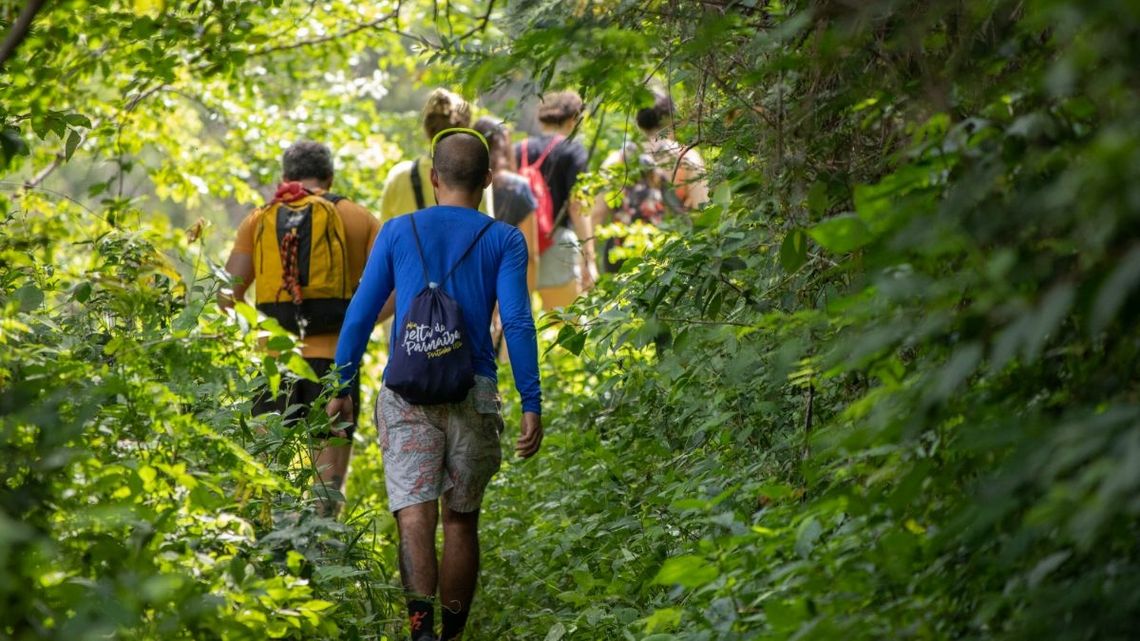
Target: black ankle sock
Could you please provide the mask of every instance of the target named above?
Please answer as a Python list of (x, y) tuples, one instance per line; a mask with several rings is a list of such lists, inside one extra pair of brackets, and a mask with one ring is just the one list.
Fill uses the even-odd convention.
[(434, 639), (434, 607), (431, 601), (419, 599), (409, 599), (407, 605), (412, 641), (419, 641), (423, 639)]
[(469, 614), (469, 609), (464, 609), (457, 611), (453, 611), (445, 606), (442, 609), (442, 630), (441, 641), (454, 641), (459, 639), (465, 627)]

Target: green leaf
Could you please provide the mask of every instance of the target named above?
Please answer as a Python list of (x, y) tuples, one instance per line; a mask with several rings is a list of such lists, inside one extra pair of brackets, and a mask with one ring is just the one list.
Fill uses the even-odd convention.
[(660, 631), (672, 630), (680, 625), (682, 613), (679, 608), (671, 607), (656, 609), (651, 615), (642, 620), (646, 633), (652, 633)]
[(252, 326), (256, 326), (258, 321), (258, 313), (255, 308), (244, 302), (235, 302), (234, 308), (235, 312), (247, 321)]
[(982, 346), (976, 342), (971, 342), (959, 346), (946, 364), (935, 375), (930, 397), (934, 400), (943, 400), (949, 397), (968, 376), (974, 372), (980, 362), (982, 354)]
[(14, 127), (7, 126), (0, 130), (0, 167), (6, 167), (14, 157), (26, 155), (30, 152), (27, 144), (21, 135), (20, 130)]
[(741, 258), (734, 256), (730, 256), (722, 260), (721, 265), (721, 272), (724, 273), (746, 269), (748, 264)]
[(809, 614), (806, 605), (802, 599), (792, 600), (773, 600), (764, 603), (764, 611), (770, 625), (777, 630), (791, 630), (797, 628), (808, 618)]
[(92, 128), (92, 124), (88, 117), (81, 114), (66, 114), (63, 119), (69, 125), (76, 127)]
[(65, 160), (70, 160), (82, 140), (81, 136), (76, 130), (72, 129), (67, 138), (65, 148)]
[(1101, 286), (1093, 307), (1091, 325), (1094, 332), (1101, 332), (1110, 324), (1117, 314), (1125, 301), (1132, 293), (1140, 279), (1140, 245), (1131, 249), (1118, 263), (1116, 268)]
[(276, 359), (272, 357), (266, 357), (263, 363), (265, 370), (266, 377), (270, 387), (271, 396), (277, 396), (279, 392), (280, 388), (281, 375), (278, 367), (278, 363)]
[(802, 558), (808, 558), (814, 548), (815, 544), (822, 532), (822, 527), (819, 521), (815, 517), (811, 517), (801, 523), (798, 529), (796, 541), (794, 545), (795, 552)]
[(39, 288), (32, 284), (27, 284), (16, 291), (16, 298), (19, 302), (21, 311), (25, 312), (29, 312), (41, 306), (45, 299), (44, 294)]
[(820, 219), (826, 212), (828, 203), (827, 184), (821, 180), (813, 183), (807, 196), (807, 206), (809, 211), (814, 219)]
[(556, 622), (549, 630), (543, 641), (559, 641), (565, 637), (567, 630), (562, 622)]
[(1028, 574), (1026, 578), (1027, 583), (1031, 589), (1035, 589), (1050, 574), (1061, 566), (1073, 553), (1068, 550), (1062, 550), (1049, 555), (1040, 561)]
[(275, 335), (268, 340), (265, 347), (271, 351), (283, 352), (291, 350), (295, 344), (294, 340), (289, 335)]
[(61, 117), (53, 115), (46, 118), (46, 124), (49, 129), (59, 137), (63, 138), (68, 129), (67, 122)]
[(294, 352), (289, 354), (284, 364), (286, 368), (294, 374), (304, 379), (314, 382), (319, 382), (319, 378), (308, 362), (299, 354)]
[(679, 585), (686, 588), (695, 588), (706, 584), (716, 579), (720, 573), (718, 568), (703, 557), (691, 555), (668, 558), (653, 580), (652, 584), (663, 585)]
[(90, 297), (93, 287), (91, 281), (83, 281), (74, 288), (72, 296), (75, 301), (81, 303), (85, 303)]
[(780, 250), (780, 259), (781, 265), (786, 272), (792, 273), (798, 270), (807, 261), (807, 237), (802, 229), (797, 228), (790, 231), (785, 237)]
[(866, 224), (856, 215), (848, 213), (828, 219), (807, 230), (808, 235), (820, 245), (830, 251), (837, 253), (848, 253), (864, 246), (872, 241), (873, 237)]
[(585, 333), (579, 331), (570, 325), (564, 325), (560, 330), (555, 342), (576, 356), (580, 354), (584, 347), (586, 337)]

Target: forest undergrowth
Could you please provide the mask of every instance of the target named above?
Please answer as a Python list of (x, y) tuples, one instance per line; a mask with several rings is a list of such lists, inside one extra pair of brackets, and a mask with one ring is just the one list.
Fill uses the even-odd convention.
[[(623, 142), (630, 109), (646, 103), (651, 78), (675, 94), (678, 138), (709, 158), (712, 203), (649, 233), (622, 269), (560, 315), (542, 318), (546, 440), (536, 459), (507, 461), (488, 492), (482, 524), (483, 573), (468, 638), (475, 640), (1131, 639), (1140, 612), (1140, 95), (1140, 11), (1130, 2), (658, 2), (381, 5), (332, 4), (305, 40), (282, 42), (279, 33), (310, 17), (307, 3), (174, 3), (169, 6), (76, 1), (39, 16), (18, 57), (0, 63), (0, 159), (5, 169), (0, 250), (0, 639), (397, 639), (402, 619), (393, 540), (371, 420), (360, 430), (342, 518), (321, 519), (313, 508), (308, 432), (325, 426), (319, 408), (298, 426), (249, 414), (253, 391), (308, 372), (287, 333), (244, 306), (228, 318), (213, 307), (227, 227), (208, 217), (188, 229), (157, 210), (175, 203), (183, 217), (228, 198), (248, 205), (272, 179), (279, 146), (292, 135), (322, 136), (340, 150), (338, 183), (364, 203), (377, 196), (376, 175), (413, 145), (414, 118), (380, 112), (379, 75), (329, 84), (322, 74), (346, 68), (463, 85), (471, 94), (578, 86), (592, 107), (581, 133), (599, 160)], [(366, 364), (365, 404), (377, 390), (380, 353)], [(508, 435), (520, 409), (503, 370)], [(594, 172), (585, 189), (612, 191), (616, 177)], [(305, 101), (305, 125), (290, 130), (296, 99)], [(3, 26), (13, 25), (15, 10), (3, 3)], [(129, 191), (141, 174), (153, 192)]]

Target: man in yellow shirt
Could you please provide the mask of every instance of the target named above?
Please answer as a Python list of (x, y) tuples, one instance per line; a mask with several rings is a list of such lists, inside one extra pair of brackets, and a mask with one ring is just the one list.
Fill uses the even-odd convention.
[[(432, 165), (430, 155), (422, 154), (412, 160), (405, 160), (392, 167), (387, 176), (381, 200), (380, 211), (381, 220), (385, 222), (395, 217), (438, 204), (430, 180)], [(438, 132), (451, 128), (469, 128), (471, 121), (471, 105), (459, 95), (445, 89), (437, 88), (430, 95), (423, 109), (422, 122), (426, 140), (430, 142)], [(491, 190), (486, 188), (479, 209), (490, 216), (493, 212)]]
[[(328, 192), (334, 176), (332, 155), (328, 146), (310, 141), (302, 141), (294, 144), (285, 151), (283, 158), (283, 181), (275, 200), (285, 202), (308, 196), (319, 196), (333, 205), (344, 229), (343, 250), (347, 272), (345, 281), (352, 292), (357, 287), (373, 243), (380, 229), (380, 222), (362, 206)], [(256, 282), (258, 287), (281, 288), (280, 280), (270, 283), (268, 276), (262, 275), (260, 283), (254, 258), (256, 229), (260, 219), (260, 208), (245, 218), (240, 225), (226, 268), (234, 283), (232, 297), (222, 295), (218, 301), (224, 309), (243, 299), (250, 285)], [(327, 489), (342, 493), (351, 454), (351, 442), (357, 414), (353, 414), (351, 427), (347, 432), (349, 443), (345, 445), (328, 445), (324, 435), (314, 446), (316, 463), (321, 480)], [(321, 384), (297, 379), (274, 399), (264, 392), (255, 402), (254, 415), (278, 410), (283, 415), (291, 405), (310, 406), (322, 392)], [(302, 340), (302, 354), (318, 376), (323, 376), (333, 365), (339, 330), (305, 335)], [(327, 514), (335, 512), (335, 502), (323, 502)], [(359, 407), (359, 382), (351, 391)]]

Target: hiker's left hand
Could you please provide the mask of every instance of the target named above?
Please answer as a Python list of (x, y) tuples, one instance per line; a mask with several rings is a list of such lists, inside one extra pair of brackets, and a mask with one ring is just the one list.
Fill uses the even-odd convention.
[[(351, 423), (353, 414), (353, 402), (351, 396), (333, 397), (326, 406), (326, 413), (329, 417), (334, 419), (335, 424), (346, 423)], [(345, 429), (334, 425), (330, 430), (331, 434), (339, 438), (347, 438), (347, 433)]]
[(524, 412), (521, 424), (521, 433), (516, 445), (516, 452), (522, 458), (528, 458), (537, 453), (541, 445), (543, 438), (543, 429), (541, 416), (534, 412)]

